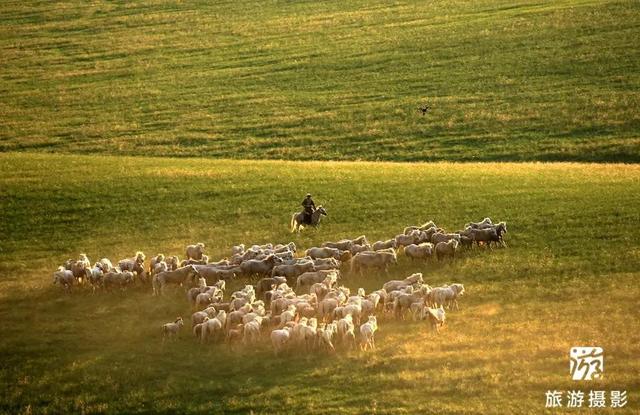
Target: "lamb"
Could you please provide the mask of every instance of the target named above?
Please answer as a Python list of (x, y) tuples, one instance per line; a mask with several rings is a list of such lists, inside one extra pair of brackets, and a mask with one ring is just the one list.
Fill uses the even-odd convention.
[(361, 342), (362, 351), (366, 351), (368, 349), (375, 350), (375, 342), (374, 335), (378, 328), (376, 316), (369, 316), (368, 321), (360, 326)]
[(165, 339), (177, 336), (180, 329), (183, 327), (184, 323), (182, 317), (178, 317), (175, 321), (171, 323), (167, 323), (162, 326), (162, 340), (164, 344)]
[(373, 244), (372, 249), (374, 251), (378, 251), (382, 249), (392, 248), (395, 249), (397, 248), (397, 244), (395, 239), (388, 239), (390, 240), (382, 241), (378, 241)]
[(438, 260), (439, 261), (443, 259), (448, 256), (455, 259), (455, 253), (457, 249), (459, 243), (456, 239), (452, 239), (447, 242), (440, 242), (435, 245), (435, 253)]
[(187, 246), (186, 251), (186, 255), (187, 259), (192, 259), (201, 260), (203, 256), (204, 252), (205, 245), (202, 243), (198, 243), (196, 244)]
[(433, 244), (429, 243), (422, 243), (418, 245), (413, 244), (406, 246), (404, 250), (405, 255), (413, 260), (416, 259), (420, 259), (425, 260), (431, 257), (433, 252)]

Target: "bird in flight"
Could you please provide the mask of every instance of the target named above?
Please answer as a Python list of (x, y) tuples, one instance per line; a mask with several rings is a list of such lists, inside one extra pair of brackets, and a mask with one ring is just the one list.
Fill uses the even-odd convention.
[(417, 109), (421, 112), (423, 116), (430, 110), (430, 106), (426, 105), (424, 105), (420, 107)]

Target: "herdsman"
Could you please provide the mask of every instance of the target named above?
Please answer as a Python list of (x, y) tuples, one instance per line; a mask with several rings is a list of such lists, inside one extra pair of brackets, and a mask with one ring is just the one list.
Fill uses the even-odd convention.
[(312, 199), (312, 194), (308, 193), (302, 203), (304, 215), (304, 221), (307, 225), (311, 223), (312, 212), (313, 213), (316, 207), (314, 202)]

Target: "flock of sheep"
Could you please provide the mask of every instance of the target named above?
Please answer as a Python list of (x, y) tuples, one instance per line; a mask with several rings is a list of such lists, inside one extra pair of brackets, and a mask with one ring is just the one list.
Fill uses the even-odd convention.
[[(365, 236), (327, 243), (305, 250), (305, 257), (298, 257), (296, 244), (233, 246), (229, 257), (217, 262), (210, 262), (203, 243), (187, 246), (185, 260), (158, 254), (145, 266), (146, 256), (140, 252), (113, 265), (108, 259), (104, 258), (92, 265), (83, 253), (78, 260), (69, 260), (53, 274), (53, 282), (61, 284), (68, 291), (75, 285), (90, 284), (94, 291), (102, 289), (124, 288), (136, 282), (152, 285), (154, 295), (163, 295), (168, 285), (179, 285), (188, 289), (187, 296), (192, 309), (191, 324), (193, 335), (202, 343), (240, 341), (247, 345), (255, 344), (268, 333), (276, 355), (286, 350), (313, 350), (334, 352), (337, 348), (351, 349), (360, 346), (363, 350), (375, 348), (375, 335), (378, 325), (377, 315), (392, 315), (400, 321), (409, 313), (414, 320), (426, 320), (436, 332), (445, 323), (445, 308), (457, 308), (457, 299), (465, 292), (461, 283), (432, 288), (425, 284), (421, 273), (415, 273), (402, 280), (387, 281), (380, 289), (367, 293), (360, 287), (353, 296), (349, 288), (338, 284), (344, 264), (348, 262), (351, 273), (361, 273), (370, 269), (387, 270), (390, 265), (397, 264), (397, 254), (402, 251), (410, 259), (453, 258), (460, 247), (495, 244), (505, 246), (506, 222), (494, 223), (487, 218), (480, 222), (468, 224), (463, 231), (448, 233), (431, 222), (418, 226), (410, 226), (394, 238), (369, 244)], [(225, 298), (226, 281), (239, 277), (252, 278), (256, 285), (248, 285)], [(175, 336), (184, 325), (183, 318), (162, 326), (163, 339)]]

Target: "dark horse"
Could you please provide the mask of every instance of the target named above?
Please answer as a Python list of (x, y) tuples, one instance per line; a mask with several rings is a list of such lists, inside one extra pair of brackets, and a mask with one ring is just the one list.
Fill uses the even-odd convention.
[(304, 212), (300, 212), (292, 214), (291, 225), (291, 232), (299, 232), (303, 227), (308, 225), (316, 228), (319, 224), (322, 216), (327, 216), (326, 210), (320, 205), (314, 211), (311, 215), (310, 221), (307, 221)]

